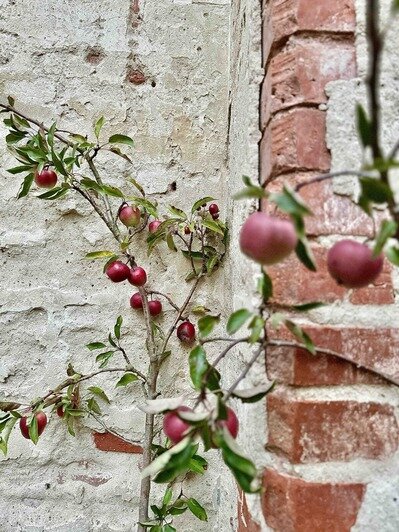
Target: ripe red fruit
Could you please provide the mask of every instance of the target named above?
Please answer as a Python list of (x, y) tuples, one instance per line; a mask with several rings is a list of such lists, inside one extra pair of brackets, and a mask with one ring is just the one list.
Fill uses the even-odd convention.
[(63, 409), (63, 406), (61, 405), (57, 407), (56, 412), (59, 417), (62, 418), (64, 417), (65, 413)]
[(188, 344), (192, 343), (194, 341), (195, 337), (195, 329), (194, 325), (190, 322), (188, 321), (184, 321), (186, 322), (181, 323), (177, 329), (177, 336), (181, 342)]
[(147, 281), (147, 276), (146, 272), (143, 268), (139, 267), (134, 267), (136, 268), (130, 269), (128, 279), (129, 283), (130, 283), (135, 286), (143, 286)]
[(342, 240), (334, 245), (328, 252), (327, 261), (327, 265), (329, 273), (337, 282), (337, 283), (349, 288), (358, 288), (366, 286), (373, 282), (381, 272), (383, 267), (383, 259), (382, 254), (376, 258), (373, 258), (371, 249), (367, 245), (350, 240)]
[(162, 305), (160, 301), (158, 300), (153, 300), (148, 302), (149, 311), (151, 315), (151, 316), (155, 316), (159, 315), (162, 311)]
[(189, 227), (187, 225), (184, 230), (184, 233), (187, 235), (191, 234), (191, 231)]
[(218, 426), (227, 428), (233, 438), (236, 438), (238, 434), (239, 428), (239, 421), (235, 413), (232, 409), (228, 407), (227, 410), (227, 419), (223, 420), (219, 420), (217, 423)]
[(219, 213), (214, 213), (216, 214), (212, 214), (212, 216), (213, 220), (217, 220), (219, 217)]
[[(38, 427), (38, 432), (39, 436), (42, 434), (47, 424), (47, 417), (45, 413), (41, 411), (35, 414), (35, 417), (37, 421)], [(29, 428), (27, 422), (28, 419), (27, 416), (23, 416), (20, 420), (20, 429), (22, 434), (24, 438), (29, 439), (30, 439), (29, 430)]]
[(190, 425), (184, 421), (178, 416), (178, 412), (186, 411), (187, 412), (192, 411), (192, 409), (186, 406), (181, 406), (175, 410), (167, 413), (164, 417), (163, 422), (163, 430), (165, 434), (170, 440), (174, 444), (179, 443), (184, 437), (186, 432), (190, 427)]
[(130, 272), (130, 268), (125, 264), (120, 261), (115, 261), (110, 264), (106, 269), (106, 273), (110, 279), (114, 282), (120, 282), (125, 281), (128, 277)]
[(212, 216), (219, 213), (219, 208), (217, 204), (214, 203), (209, 206), (209, 212)]
[(293, 224), (289, 221), (281, 220), (277, 218), (269, 216), (261, 212), (256, 212), (249, 216), (241, 229), (240, 238), (240, 243), (241, 251), (256, 262), (263, 264), (273, 264), (281, 261), (287, 257), (295, 248), (297, 243), (297, 238)]
[(120, 208), (119, 213), (119, 218), (122, 223), (127, 227), (133, 227), (139, 225), (141, 213), (139, 208), (125, 204)]
[(51, 189), (52, 188), (56, 185), (57, 181), (57, 175), (53, 170), (46, 168), (39, 173), (37, 171), (35, 174), (35, 182), (38, 187), (43, 188), (47, 188)]
[(132, 295), (130, 299), (130, 306), (135, 309), (142, 309), (143, 307), (142, 297), (141, 296), (139, 292), (137, 292)]
[(159, 220), (155, 220), (151, 222), (150, 221), (148, 228), (150, 233), (154, 233), (158, 229), (162, 222)]

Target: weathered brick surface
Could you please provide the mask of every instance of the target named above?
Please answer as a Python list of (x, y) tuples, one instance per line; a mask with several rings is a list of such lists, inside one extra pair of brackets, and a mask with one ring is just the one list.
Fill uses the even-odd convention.
[(136, 454), (140, 454), (144, 451), (141, 446), (129, 443), (115, 435), (108, 432), (102, 433), (97, 432), (93, 432), (93, 438), (96, 448), (102, 451), (110, 452), (114, 452)]
[(341, 401), (316, 401), (296, 399), (293, 394), (281, 392), (268, 395), (268, 447), (282, 453), (294, 463), (309, 463), (335, 461), (349, 461), (357, 458), (382, 459), (389, 457), (397, 450), (399, 441), (398, 425), (392, 405), (369, 402)]
[[(348, 290), (336, 283), (328, 273), (326, 261), (328, 249), (315, 244), (312, 247), (317, 267), (317, 272), (312, 273), (303, 266), (294, 254), (280, 264), (266, 269), (273, 281), (274, 293), (274, 301), (284, 304), (300, 304), (312, 301), (318, 301), (329, 303), (344, 299), (348, 294)], [(349, 301), (354, 304), (362, 304), (365, 300), (369, 304), (382, 305), (394, 303), (394, 293), (391, 274), (392, 269), (389, 263), (385, 260), (383, 272), (374, 283), (367, 287), (354, 290), (349, 294)]]
[(267, 469), (264, 476), (264, 492), (262, 497), (263, 511), (267, 524), (276, 532), (349, 532), (356, 521), (357, 516), (366, 491), (366, 485), (358, 483), (318, 483), (306, 482), (297, 478), (281, 474), (271, 469)]
[(256, 522), (250, 514), (245, 494), (240, 490), (238, 496), (238, 525), (237, 532), (261, 532), (261, 528), (258, 522)]
[(308, 171), (312, 170), (327, 171), (330, 166), (330, 156), (325, 143), (325, 113), (316, 109), (299, 108), (278, 115), (274, 117), (265, 132), (260, 147), (261, 169), (261, 178), (263, 182), (272, 175), (299, 170)]

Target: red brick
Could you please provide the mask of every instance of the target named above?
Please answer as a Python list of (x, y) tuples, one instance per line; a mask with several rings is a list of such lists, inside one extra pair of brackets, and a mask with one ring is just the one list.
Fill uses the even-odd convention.
[[(305, 326), (305, 330), (311, 337), (316, 347), (333, 351), (341, 354), (354, 363), (349, 362), (330, 355), (320, 355), (314, 356), (300, 348), (269, 346), (267, 354), (267, 370), (269, 378), (288, 384), (301, 386), (348, 384), (366, 383), (373, 384), (382, 384), (384, 380), (371, 372), (378, 371), (391, 378), (399, 380), (399, 362), (397, 354), (399, 350), (399, 329), (381, 328), (376, 329), (368, 328)], [(288, 330), (282, 327), (278, 330), (269, 329), (269, 337), (274, 340), (297, 342)], [(356, 365), (360, 365), (370, 371), (360, 369)]]
[(354, 33), (356, 25), (355, 10), (353, 0), (337, 0), (331, 1), (309, 0), (271, 0), (271, 15), (274, 34), (274, 40), (277, 41), (294, 33), (299, 31), (338, 32)]
[(249, 511), (246, 498), (244, 493), (240, 489), (238, 496), (238, 525), (237, 532), (260, 532), (261, 530), (260, 525), (252, 517)]
[[(317, 236), (334, 234), (371, 237), (374, 235), (374, 227), (372, 221), (349, 197), (335, 194), (333, 187), (333, 180), (326, 180), (302, 188), (299, 193), (314, 215), (305, 218), (306, 233), (310, 236)], [(318, 173), (297, 173), (277, 177), (266, 187), (269, 192), (280, 192), (284, 185), (294, 188), (296, 184), (306, 182), (319, 175)], [(266, 200), (262, 204), (262, 209), (269, 213), (277, 214), (275, 206)], [(384, 217), (384, 213), (378, 213), (375, 221), (380, 222)]]
[(306, 482), (300, 479), (280, 474), (273, 470), (267, 469), (264, 476), (264, 490), (262, 498), (263, 511), (267, 524), (276, 532), (349, 532), (356, 521), (366, 490), (366, 486), (362, 484), (326, 483), (316, 483)]
[[(344, 287), (340, 286), (332, 279), (327, 270), (326, 260), (328, 250), (313, 243), (312, 248), (317, 266), (317, 272), (309, 272), (293, 254), (283, 262), (266, 269), (273, 281), (274, 302), (282, 304), (301, 304), (312, 301), (320, 301), (324, 303), (330, 303), (344, 298), (348, 292)], [(394, 303), (394, 294), (391, 275), (392, 268), (386, 260), (383, 271), (374, 284), (362, 289), (353, 290), (349, 297), (350, 302), (354, 304), (362, 304), (364, 300), (369, 304), (381, 305)], [(359, 297), (358, 292), (363, 293)]]
[(293, 463), (309, 463), (335, 461), (350, 461), (358, 458), (373, 459), (382, 459), (390, 456), (397, 450), (399, 434), (394, 409), (391, 405), (368, 402), (342, 401), (318, 401), (297, 399), (293, 394), (279, 392), (268, 396), (268, 447), (284, 455)]
[(265, 132), (261, 144), (261, 178), (263, 182), (271, 175), (277, 175), (288, 172), (309, 170), (328, 171), (330, 166), (330, 156), (325, 141), (325, 113), (316, 109), (298, 108), (291, 111), (277, 115), (272, 120)]
[(110, 433), (106, 432), (105, 433), (93, 432), (93, 438), (96, 448), (102, 451), (136, 454), (140, 454), (144, 451), (141, 446), (129, 443), (118, 437)]
[(325, 85), (331, 81), (339, 79), (350, 79), (356, 76), (355, 50), (353, 44), (343, 41), (326, 41), (293, 39), (290, 44), (273, 58), (270, 64), (272, 92), (271, 101), (271, 112), (274, 113), (282, 109), (305, 103), (320, 104), (326, 102)]
[(141, 70), (136, 70), (132, 69), (134, 70), (129, 70), (127, 74), (127, 80), (131, 83), (136, 85), (140, 85), (146, 82), (146, 77), (143, 72), (139, 71)]

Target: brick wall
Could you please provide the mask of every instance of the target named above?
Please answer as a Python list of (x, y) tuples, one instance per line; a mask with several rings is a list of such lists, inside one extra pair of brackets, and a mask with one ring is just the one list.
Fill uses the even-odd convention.
[[(320, 300), (328, 304), (325, 324), (316, 324), (308, 317), (304, 324), (318, 346), (343, 354), (349, 362), (327, 355), (314, 357), (299, 349), (275, 347), (266, 354), (267, 375), (279, 384), (267, 400), (267, 417), (268, 431), (266, 449), (273, 455), (265, 471), (262, 510), (267, 526), (278, 532), (349, 531), (355, 525), (370, 483), (382, 486), (383, 482), (374, 471), (389, 463), (399, 446), (398, 425), (390, 394), (393, 390), (386, 381), (372, 373), (373, 369), (397, 378), (399, 371), (399, 330), (395, 328), (366, 327), (356, 324), (357, 313), (366, 307), (371, 314), (377, 308), (391, 314), (395, 300), (392, 268), (386, 263), (383, 274), (376, 284), (360, 290), (349, 291), (336, 285), (326, 272), (326, 241), (339, 235), (368, 236), (372, 233), (371, 223), (347, 197), (333, 195), (333, 183), (326, 181), (302, 189), (302, 196), (316, 214), (307, 225), (319, 270), (316, 275), (306, 271), (294, 257), (268, 270), (274, 281), (274, 299), (279, 304), (292, 304)], [(331, 157), (326, 141), (326, 85), (331, 81), (352, 79), (357, 76), (355, 40), (356, 17), (354, 0), (263, 0), (263, 64), (265, 71), (260, 103), (262, 139), (260, 143), (260, 174), (262, 183), (267, 183), (269, 190), (279, 190), (285, 182), (292, 185), (330, 169)], [(245, 497), (241, 495), (239, 506), (239, 530), (260, 530), (255, 514), (251, 517)], [(394, 493), (381, 487), (381, 513), (395, 498)], [(394, 530), (399, 524), (397, 513), (382, 524), (380, 530)], [(353, 323), (349, 328), (346, 319), (341, 323), (340, 304), (352, 315)], [(266, 201), (261, 208), (269, 211)]]

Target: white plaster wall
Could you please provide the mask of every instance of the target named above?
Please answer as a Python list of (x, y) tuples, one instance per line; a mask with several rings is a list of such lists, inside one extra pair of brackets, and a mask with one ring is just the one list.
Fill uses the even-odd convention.
[[(105, 182), (121, 184), (124, 176), (134, 175), (150, 192), (163, 191), (171, 181), (177, 181), (177, 191), (169, 196), (167, 202), (181, 207), (210, 192), (217, 197), (222, 212), (231, 218), (233, 209), (226, 196), (241, 178), (242, 170), (255, 177), (257, 166), (256, 136), (250, 138), (249, 132), (257, 130), (257, 87), (247, 94), (247, 87), (259, 81), (252, 71), (260, 49), (260, 33), (249, 33), (253, 17), (258, 15), (259, 5), (253, 0), (246, 1), (247, 18), (241, 33), (247, 46), (235, 49), (244, 65), (250, 65), (250, 77), (241, 65), (239, 82), (229, 83), (230, 0), (187, 0), (139, 1), (139, 16), (132, 10), (136, 3), (126, 0), (80, 0), (61, 2), (54, 0), (0, 0), (0, 100), (12, 93), (20, 109), (43, 121), (59, 118), (61, 127), (84, 133), (102, 113), (107, 119), (104, 133), (122, 132), (135, 137), (134, 167), (114, 159), (101, 163)], [(69, 362), (85, 373), (95, 365), (84, 344), (105, 337), (119, 313), (125, 317), (123, 341), (139, 366), (144, 367), (142, 319), (129, 310), (129, 288), (107, 282), (99, 265), (81, 260), (89, 250), (109, 248), (112, 244), (105, 228), (80, 198), (71, 197), (49, 204), (31, 197), (16, 202), (19, 180), (4, 171), (14, 163), (4, 148), (4, 128), (0, 125), (0, 257), (1, 264), (0, 291), (0, 397), (27, 400), (43, 393), (62, 377), (63, 370)], [(76, 440), (69, 436), (59, 420), (53, 418), (36, 448), (15, 433), (12, 437), (8, 459), (0, 458), (0, 532), (79, 531), (133, 531), (138, 499), (139, 456), (95, 451), (87, 423), (78, 428)], [(192, 495), (208, 508), (210, 523), (195, 522), (195, 531), (229, 530), (236, 514), (236, 496), (233, 482), (215, 455), (210, 455), (211, 467), (204, 479), (190, 487)], [(109, 379), (98, 379), (114, 401), (107, 411), (106, 423), (133, 439), (140, 440), (143, 417), (137, 407), (138, 397), (127, 390), (115, 390)], [(233, 265), (217, 275), (209, 288), (201, 292), (195, 301), (224, 314), (237, 303), (235, 282), (242, 286), (241, 259), (233, 255)], [(148, 268), (151, 287), (173, 294), (178, 301), (183, 301), (186, 287), (176, 280), (187, 268), (174, 254), (163, 250), (155, 253)], [(178, 394), (186, 390), (187, 356), (175, 343), (173, 357), (166, 366), (160, 385), (164, 394)], [(229, 89), (234, 85), (233, 94), (241, 94), (235, 113), (243, 118), (230, 127), (233, 149), (231, 174), (227, 170), (227, 148)], [(136, 86), (125, 79), (131, 69), (142, 71), (148, 81)], [(85, 60), (93, 47), (103, 59), (96, 65)], [(137, 258), (147, 265), (144, 245), (137, 249)], [(183, 521), (180, 530), (193, 529), (193, 520)], [(245, 291), (240, 288), (241, 297), (245, 303)], [(172, 317), (167, 311), (163, 323)]]

